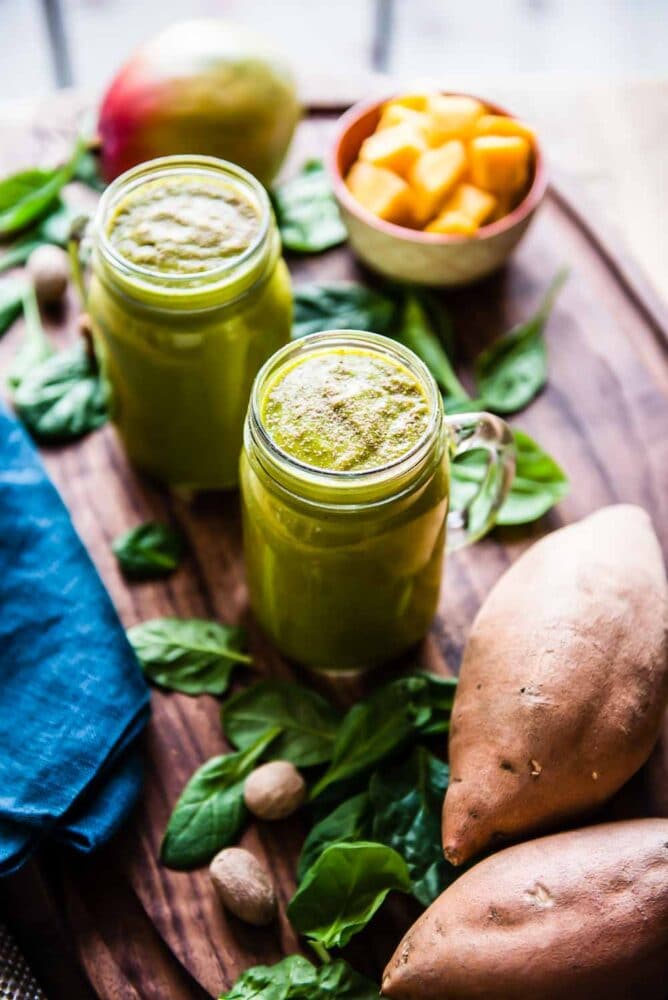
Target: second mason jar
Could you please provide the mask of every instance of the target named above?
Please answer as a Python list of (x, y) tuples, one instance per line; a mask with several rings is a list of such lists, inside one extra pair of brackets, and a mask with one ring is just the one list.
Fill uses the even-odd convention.
[[(260, 370), (253, 389), (245, 429), (241, 473), (244, 548), (251, 603), (258, 620), (283, 654), (311, 668), (331, 672), (364, 670), (394, 658), (425, 636), (437, 608), (448, 525), (448, 548), (460, 547), (488, 530), (509, 488), (514, 466), (512, 437), (505, 423), (493, 415), (477, 413), (445, 417), (439, 391), (427, 368), (410, 350), (382, 336), (356, 331), (333, 331), (304, 338), (283, 348)], [(476, 495), (468, 499), (466, 509), (449, 511), (451, 457), (475, 448), (488, 452), (488, 470)]]
[(289, 275), (281, 255), (280, 240), (266, 192), (256, 179), (240, 167), (214, 158), (177, 156), (151, 161), (125, 173), (108, 188), (101, 201), (94, 224), (93, 269), (88, 306), (112, 396), (112, 417), (132, 462), (162, 482), (183, 490), (228, 489), (237, 485), (243, 423), (253, 379), (265, 360), (289, 340), (292, 311)]

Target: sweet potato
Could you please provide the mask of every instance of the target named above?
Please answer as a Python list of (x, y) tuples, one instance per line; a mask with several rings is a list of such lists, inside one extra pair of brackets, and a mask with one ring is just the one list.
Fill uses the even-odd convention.
[(451, 781), (444, 805), (443, 842), (446, 857), (457, 865), (504, 839), (518, 839), (587, 813), (613, 795), (647, 760), (655, 743), (668, 697), (668, 595), (662, 555), (648, 516), (640, 507), (620, 505), (605, 508), (580, 522), (546, 536), (523, 554), (494, 587), (475, 619), (465, 651), (452, 717), (450, 740)]
[(643, 819), (604, 824), (550, 836), (506, 849), (478, 863), (450, 886), (409, 930), (385, 970), (382, 993), (393, 1000), (596, 1000), (665, 1000), (668, 983), (668, 819)]

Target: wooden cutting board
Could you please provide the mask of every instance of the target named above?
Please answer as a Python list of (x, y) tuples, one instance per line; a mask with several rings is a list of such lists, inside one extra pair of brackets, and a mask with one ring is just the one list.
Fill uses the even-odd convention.
[[(529, 432), (562, 464), (572, 482), (571, 495), (539, 523), (528, 528), (499, 531), (474, 547), (449, 558), (438, 617), (417, 659), (429, 670), (456, 673), (471, 619), (495, 580), (534, 538), (607, 504), (628, 500), (648, 509), (668, 555), (668, 316), (614, 246), (601, 240), (571, 203), (551, 189), (539, 216), (507, 270), (479, 285), (444, 296), (455, 321), (458, 361), (465, 382), (468, 361), (494, 336), (530, 314), (557, 268), (568, 264), (572, 272), (548, 327), (550, 380), (544, 394), (511, 422)], [(247, 965), (274, 962), (299, 947), (283, 912), (294, 889), (294, 870), (306, 826), (300, 819), (249, 827), (242, 840), (275, 874), (283, 914), (274, 929), (252, 930), (225, 916), (214, 897), (206, 871), (172, 873), (157, 861), (161, 836), (171, 810), (188, 777), (206, 759), (225, 750), (216, 699), (153, 692), (153, 718), (146, 736), (146, 788), (143, 803), (119, 839), (92, 859), (48, 853), (3, 887), (4, 901), (14, 928), (52, 1000), (86, 997), (188, 1000), (221, 993)], [(290, 677), (293, 672), (260, 634), (247, 607), (236, 495), (203, 496), (189, 506), (143, 480), (130, 467), (110, 426), (78, 443), (44, 452), (44, 457), (126, 625), (159, 615), (210, 617), (248, 625), (257, 674)], [(189, 556), (169, 581), (128, 586), (119, 574), (109, 544), (118, 533), (147, 518), (172, 519), (189, 539)], [(416, 909), (404, 900), (393, 900), (347, 952), (358, 968), (376, 977)], [(45, 149), (63, 132), (56, 114), (14, 126), (0, 135), (0, 166), (4, 169)], [(289, 260), (294, 280), (366, 279), (345, 247), (314, 258)], [(286, 174), (308, 157), (325, 153), (337, 116), (333, 112), (313, 113), (301, 126)], [(77, 310), (73, 297), (61, 315), (49, 317), (48, 328), (60, 344), (73, 337)], [(0, 369), (5, 369), (19, 338), (19, 322), (0, 345)], [(328, 692), (343, 702), (354, 700), (357, 690)]]

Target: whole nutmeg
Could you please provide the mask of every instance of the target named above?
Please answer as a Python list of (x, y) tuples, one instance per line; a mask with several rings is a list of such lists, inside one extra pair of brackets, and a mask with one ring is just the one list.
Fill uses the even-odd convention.
[(70, 265), (67, 253), (60, 247), (53, 245), (43, 245), (33, 251), (27, 261), (27, 270), (32, 280), (38, 301), (43, 304), (51, 304), (60, 300), (64, 294), (70, 277)]
[(223, 904), (230, 912), (243, 921), (254, 926), (266, 926), (276, 917), (277, 903), (274, 887), (269, 875), (261, 863), (247, 850), (240, 848), (228, 848), (219, 852), (211, 862), (209, 870), (212, 881)]
[(306, 799), (306, 786), (304, 780), (293, 764), (287, 761), (274, 761), (263, 765), (253, 771), (245, 781), (244, 790), (244, 799), (249, 810), (259, 818), (267, 820), (276, 820), (285, 818), (297, 810)]

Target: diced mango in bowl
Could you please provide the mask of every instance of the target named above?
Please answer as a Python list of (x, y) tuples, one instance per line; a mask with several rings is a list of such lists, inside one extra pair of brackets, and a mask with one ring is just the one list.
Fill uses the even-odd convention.
[(494, 114), (484, 114), (477, 119), (474, 125), (473, 134), (477, 136), (491, 135), (504, 136), (519, 136), (525, 138), (531, 145), (535, 140), (535, 135), (531, 128), (517, 119), (506, 116)]
[(462, 183), (457, 187), (445, 206), (446, 210), (461, 212), (470, 217), (478, 227), (488, 221), (497, 206), (497, 198), (483, 189), (468, 183)]
[(390, 170), (359, 160), (354, 164), (347, 177), (347, 184), (352, 194), (363, 206), (383, 220), (406, 226), (412, 220), (412, 203), (411, 190), (406, 182), (396, 174)]
[(395, 102), (388, 102), (381, 116), (376, 132), (401, 124), (406, 124), (413, 125), (426, 139), (430, 130), (430, 121), (428, 116), (423, 112), (405, 106)]
[(476, 232), (478, 227), (472, 218), (457, 210), (444, 210), (439, 216), (427, 225), (426, 232), (455, 235), (471, 235)]
[(473, 98), (462, 96), (437, 95), (430, 96), (427, 103), (427, 112), (431, 121), (430, 137), (432, 145), (438, 145), (450, 139), (466, 139), (473, 134), (475, 123), (485, 112), (484, 106), (478, 101)]
[(393, 171), (401, 176), (405, 176), (414, 163), (427, 148), (426, 140), (417, 128), (408, 123), (403, 123), (377, 131), (364, 141), (361, 147), (359, 155), (360, 160), (379, 167), (383, 167)]
[(521, 190), (525, 187), (528, 179), (530, 146), (526, 139), (518, 136), (504, 136), (488, 135), (474, 138), (470, 144), (469, 150), (471, 177), (475, 184), (482, 188), (500, 193)]
[(431, 233), (472, 237), (480, 227), (497, 221), (512, 211), (526, 194), (531, 178), (536, 140), (531, 129), (519, 120), (496, 113), (474, 98), (462, 95), (415, 93), (392, 98), (383, 105), (376, 130), (361, 145), (357, 160), (348, 173), (346, 183), (353, 196), (369, 211), (386, 221)]
[(459, 140), (452, 140), (436, 148), (426, 150), (415, 161), (408, 177), (413, 197), (413, 214), (416, 225), (425, 225), (435, 216), (446, 197), (464, 175), (467, 168), (467, 158), (464, 144)]

